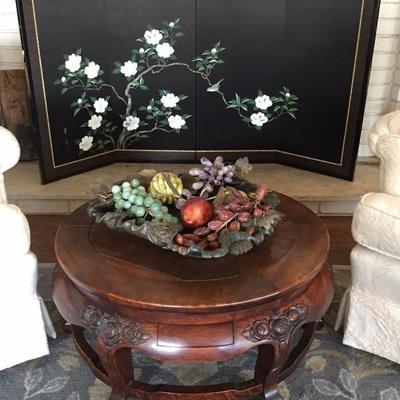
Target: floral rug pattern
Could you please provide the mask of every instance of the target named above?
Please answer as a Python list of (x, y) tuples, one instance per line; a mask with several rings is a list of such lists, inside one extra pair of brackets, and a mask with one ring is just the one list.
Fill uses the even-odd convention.
[[(280, 385), (280, 390), (285, 400), (327, 400), (331, 399), (366, 400), (400, 400), (400, 366), (378, 357), (341, 345), (341, 335), (324, 328), (317, 336), (307, 356), (297, 370)], [(51, 352), (49, 356), (22, 364), (4, 371), (0, 371), (0, 400), (107, 400), (110, 392), (109, 388), (94, 377), (76, 352), (70, 336), (64, 335), (50, 342)], [(189, 384), (193, 385), (219, 383), (226, 381), (240, 381), (252, 378), (254, 364), (257, 351), (251, 351), (242, 356), (227, 362), (214, 362), (183, 365), (155, 361), (138, 353), (134, 353), (135, 375), (137, 379), (151, 383)]]

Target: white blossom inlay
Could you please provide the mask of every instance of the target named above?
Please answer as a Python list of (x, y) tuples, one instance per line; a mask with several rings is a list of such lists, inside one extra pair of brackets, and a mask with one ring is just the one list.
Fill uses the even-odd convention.
[(122, 67), (121, 65), (121, 73), (125, 75), (125, 77), (129, 77), (133, 76), (137, 73), (137, 69), (138, 65), (136, 62), (128, 61), (126, 61)]
[(103, 98), (100, 98), (96, 100), (93, 105), (95, 110), (95, 112), (100, 114), (105, 112), (108, 105), (108, 101)]
[(123, 123), (123, 127), (124, 127), (129, 131), (136, 130), (139, 126), (140, 119), (137, 117), (129, 116), (128, 115)]
[(99, 74), (100, 66), (94, 62), (91, 62), (85, 67), (84, 72), (88, 79), (92, 79), (96, 78)]
[(70, 54), (65, 64), (65, 68), (69, 70), (69, 71), (73, 73), (79, 70), (80, 69), (82, 57), (80, 55), (74, 54)]
[(79, 148), (84, 151), (88, 151), (93, 145), (93, 137), (89, 136), (84, 136), (79, 144)]
[(162, 96), (161, 98), (161, 102), (165, 108), (172, 108), (176, 107), (176, 106), (179, 101), (179, 97), (173, 94), (173, 93), (169, 93), (167, 94)]
[(256, 126), (261, 127), (266, 123), (268, 122), (268, 118), (261, 112), (257, 112), (259, 113), (254, 113), (250, 116), (251, 122), (252, 124)]
[(95, 114), (94, 116), (93, 114), (88, 122), (88, 126), (93, 130), (95, 130), (97, 129), (101, 126), (102, 116), (97, 115)]
[(159, 44), (159, 43), (163, 37), (162, 33), (159, 30), (155, 29), (150, 30), (152, 31), (147, 31), (145, 32), (144, 37), (147, 43), (152, 45), (156, 45)]
[(180, 115), (176, 115), (174, 116), (172, 115), (168, 117), (168, 122), (169, 126), (173, 129), (180, 130), (186, 123), (186, 122)]
[(156, 46), (156, 50), (157, 54), (160, 58), (169, 58), (174, 52), (174, 48), (168, 43), (162, 43), (164, 44), (159, 44)]
[(259, 96), (255, 99), (255, 103), (256, 107), (262, 110), (266, 110), (270, 107), (273, 105), (271, 104), (273, 104), (268, 95), (261, 95), (263, 96)]

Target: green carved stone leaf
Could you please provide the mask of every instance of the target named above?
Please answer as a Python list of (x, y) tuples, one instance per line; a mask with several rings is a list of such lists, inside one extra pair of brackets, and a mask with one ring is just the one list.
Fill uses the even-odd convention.
[(270, 210), (267, 214), (257, 220), (257, 225), (263, 228), (266, 233), (270, 235), (273, 233), (275, 226), (277, 226), (279, 222), (282, 218), (282, 214), (278, 212), (275, 210)]
[(230, 254), (235, 255), (241, 255), (246, 253), (252, 249), (253, 245), (251, 241), (247, 240), (240, 240), (231, 244), (229, 250)]

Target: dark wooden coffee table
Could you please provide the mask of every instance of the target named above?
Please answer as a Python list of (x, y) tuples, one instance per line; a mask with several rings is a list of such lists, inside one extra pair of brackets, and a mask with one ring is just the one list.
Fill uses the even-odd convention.
[[(319, 323), (331, 301), (333, 293), (332, 274), (327, 260), (330, 241), (326, 228), (312, 212), (293, 199), (280, 195), (281, 201), (280, 209), (286, 216), (273, 236), (245, 255), (212, 260), (200, 260), (187, 258), (159, 248), (146, 241), (121, 233), (111, 231), (101, 224), (95, 224), (86, 214), (86, 207), (82, 207), (68, 217), (58, 230), (55, 246), (58, 262), (54, 277), (54, 299), (63, 317), (72, 324), (72, 332), (77, 349), (96, 376), (112, 388), (111, 399), (127, 399), (132, 396), (141, 399), (239, 399), (263, 393), (266, 399), (282, 399), (277, 390), (277, 383), (290, 374), (307, 352)], [(238, 356), (257, 345), (258, 351), (254, 379), (240, 384), (227, 384), (204, 387), (191, 387), (147, 384), (135, 380), (131, 349), (145, 353), (156, 359), (178, 362), (225, 360)], [(83, 334), (85, 329), (91, 330), (96, 336), (96, 350), (90, 347)]]

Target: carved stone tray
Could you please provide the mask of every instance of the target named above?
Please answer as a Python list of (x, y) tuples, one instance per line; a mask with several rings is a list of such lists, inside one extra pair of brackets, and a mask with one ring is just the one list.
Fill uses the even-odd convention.
[[(88, 210), (89, 216), (94, 217), (97, 223), (101, 223), (105, 225), (110, 229), (123, 232), (148, 240), (156, 246), (173, 251), (185, 256), (208, 259), (213, 258), (219, 258), (228, 254), (233, 255), (241, 255), (246, 253), (263, 242), (266, 236), (271, 236), (274, 232), (275, 228), (283, 217), (283, 214), (276, 210), (279, 201), (275, 193), (269, 191), (265, 196), (262, 203), (270, 205), (271, 209), (266, 212), (264, 216), (257, 218), (253, 218), (247, 223), (242, 225), (243, 229), (254, 226), (258, 228), (253, 236), (244, 231), (228, 232), (224, 232), (219, 235), (219, 241), (221, 245), (217, 250), (204, 250), (197, 244), (187, 247), (181, 246), (175, 243), (174, 238), (181, 228), (180, 224), (169, 224), (158, 222), (147, 221), (140, 226), (136, 225), (136, 219), (124, 211), (116, 210), (114, 206), (114, 202), (112, 198), (99, 198), (90, 203)], [(243, 179), (236, 179), (232, 185), (238, 189), (247, 193), (254, 192), (257, 186)]]

